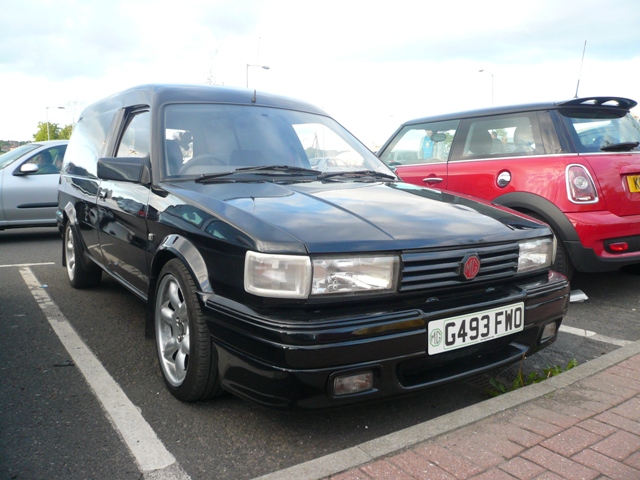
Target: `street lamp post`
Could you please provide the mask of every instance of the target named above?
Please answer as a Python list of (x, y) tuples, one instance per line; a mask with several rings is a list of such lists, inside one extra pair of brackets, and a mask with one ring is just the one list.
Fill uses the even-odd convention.
[(494, 103), (494, 75), (490, 72), (487, 71), (483, 69), (480, 69), (479, 71), (480, 73), (485, 72), (490, 75), (491, 75), (491, 104), (493, 107)]
[(258, 67), (267, 70), (271, 69), (270, 68), (269, 66), (264, 65), (246, 64), (246, 87), (249, 88), (249, 67)]
[(53, 109), (65, 109), (65, 107), (46, 107), (45, 111), (46, 111), (47, 132), (47, 140), (50, 140), (50, 132), (48, 116), (48, 111), (50, 108)]

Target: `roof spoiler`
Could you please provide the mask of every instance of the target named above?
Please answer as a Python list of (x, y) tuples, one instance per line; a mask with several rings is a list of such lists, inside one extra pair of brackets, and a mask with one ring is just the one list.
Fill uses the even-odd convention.
[(556, 102), (556, 106), (559, 108), (566, 107), (596, 106), (601, 107), (610, 107), (628, 110), (633, 108), (637, 105), (636, 101), (627, 98), (617, 97), (586, 97), (560, 102)]

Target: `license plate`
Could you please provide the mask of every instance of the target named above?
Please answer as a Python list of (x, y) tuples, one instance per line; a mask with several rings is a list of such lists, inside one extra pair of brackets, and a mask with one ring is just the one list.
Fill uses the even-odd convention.
[(632, 176), (627, 176), (627, 180), (630, 191), (631, 192), (640, 192), (640, 175), (630, 175)]
[(428, 353), (433, 355), (465, 347), (497, 338), (524, 330), (524, 303), (518, 303), (510, 305), (465, 315), (444, 319), (431, 321), (428, 325)]

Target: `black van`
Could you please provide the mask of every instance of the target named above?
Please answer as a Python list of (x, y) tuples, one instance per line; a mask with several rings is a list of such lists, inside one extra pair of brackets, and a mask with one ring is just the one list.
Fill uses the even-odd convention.
[(132, 88), (86, 108), (74, 130), (64, 159), (59, 194), (58, 224), (63, 238), (63, 261), (73, 288), (96, 287), (104, 271), (148, 304), (147, 333), (155, 339), (160, 366), (168, 389), (178, 398), (189, 402), (212, 397), (225, 390), (267, 406), (310, 408), (343, 405), (432, 387), (518, 361), (554, 341), (568, 305), (569, 287), (566, 277), (550, 270), (556, 242), (548, 226), (508, 210), (399, 181), (395, 174), (326, 113), (308, 104), (283, 97), (245, 90), (212, 86), (149, 85)]

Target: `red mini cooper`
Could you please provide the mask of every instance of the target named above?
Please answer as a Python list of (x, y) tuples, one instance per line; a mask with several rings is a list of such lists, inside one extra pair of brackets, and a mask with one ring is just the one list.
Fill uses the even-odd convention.
[(377, 155), (405, 181), (427, 187), (473, 195), (530, 215), (549, 224), (558, 238), (558, 250), (553, 268), (569, 276), (576, 270), (583, 272), (609, 271), (623, 267), (636, 273), (640, 272), (640, 125), (630, 112), (637, 102), (626, 98), (610, 97), (591, 97), (553, 103), (498, 107), (417, 119), (404, 123), (383, 146)]

